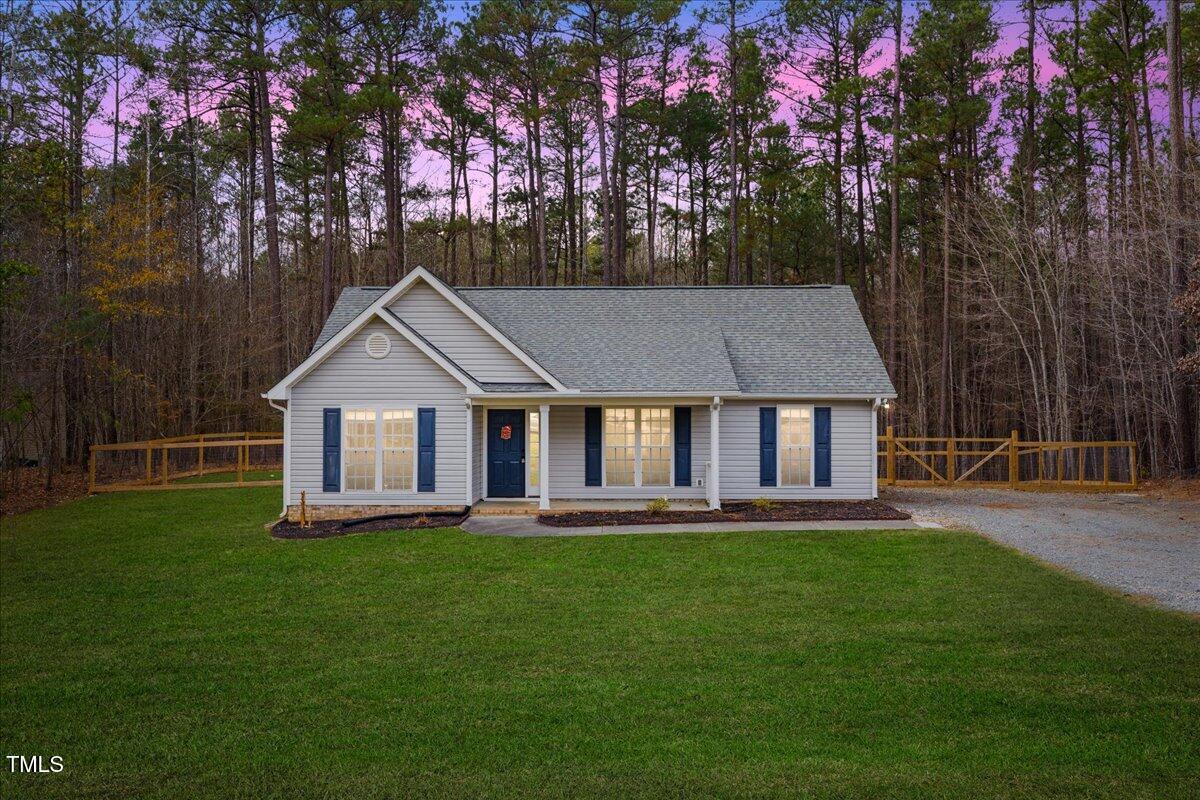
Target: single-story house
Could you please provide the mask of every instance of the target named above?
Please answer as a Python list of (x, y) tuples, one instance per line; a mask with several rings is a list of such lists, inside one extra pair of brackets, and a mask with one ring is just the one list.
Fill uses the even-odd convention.
[(304, 491), (306, 504), (318, 516), (461, 508), (486, 500), (519, 498), (549, 509), (552, 501), (656, 498), (704, 501), (713, 509), (732, 499), (867, 499), (877, 497), (876, 408), (896, 394), (848, 286), (452, 288), (421, 267), (391, 287), (348, 287), (342, 292), (309, 356), (265, 395), (284, 416), (284, 508), (294, 516)]

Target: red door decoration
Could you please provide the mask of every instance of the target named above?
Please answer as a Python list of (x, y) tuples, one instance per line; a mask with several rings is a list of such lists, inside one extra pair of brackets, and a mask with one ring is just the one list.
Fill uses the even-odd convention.
[(503, 425), (500, 430), (500, 438), (506, 441), (511, 439), (512, 433), (512, 425)]

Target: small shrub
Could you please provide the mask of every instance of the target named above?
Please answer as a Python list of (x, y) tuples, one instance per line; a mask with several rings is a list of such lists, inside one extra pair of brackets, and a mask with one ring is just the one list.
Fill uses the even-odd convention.
[(667, 512), (670, 507), (670, 503), (666, 497), (660, 497), (649, 501), (646, 505), (646, 511), (652, 514), (661, 514)]
[(752, 500), (752, 505), (755, 510), (762, 512), (768, 512), (776, 508), (776, 502), (766, 497), (758, 497)]
[(422, 527), (427, 527), (430, 523), (429, 518), (423, 514), (416, 517), (413, 523), (413, 527), (421, 528)]

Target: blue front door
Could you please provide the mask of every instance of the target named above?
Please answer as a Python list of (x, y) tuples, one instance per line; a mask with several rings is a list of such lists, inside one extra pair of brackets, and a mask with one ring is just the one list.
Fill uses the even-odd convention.
[(487, 491), (489, 497), (525, 497), (525, 455), (524, 412), (520, 410), (488, 410), (488, 456)]

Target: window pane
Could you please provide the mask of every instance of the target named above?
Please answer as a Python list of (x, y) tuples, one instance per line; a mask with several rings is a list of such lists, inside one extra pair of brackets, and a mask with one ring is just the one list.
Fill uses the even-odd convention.
[(607, 484), (613, 486), (634, 486), (634, 474), (636, 439), (636, 423), (635, 410), (631, 408), (605, 408), (605, 475)]
[(812, 411), (811, 407), (786, 407), (780, 409), (780, 484), (784, 486), (809, 486), (811, 481)]
[(344, 483), (346, 491), (375, 491), (375, 455), (376, 413), (371, 410), (347, 410), (345, 414), (344, 427)]
[(671, 462), (671, 451), (673, 446), (670, 408), (640, 408), (639, 412), (641, 469), (641, 486), (666, 486), (670, 484)]
[(529, 467), (528, 486), (532, 488), (538, 487), (540, 474), (540, 427), (539, 412), (530, 412), (528, 421), (529, 437), (529, 450), (527, 461)]
[(382, 411), (383, 483), (383, 490), (413, 492), (413, 464), (415, 440), (414, 413), (413, 409), (400, 409)]

